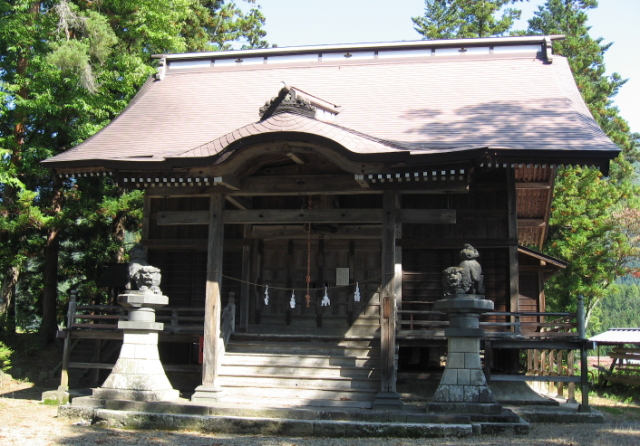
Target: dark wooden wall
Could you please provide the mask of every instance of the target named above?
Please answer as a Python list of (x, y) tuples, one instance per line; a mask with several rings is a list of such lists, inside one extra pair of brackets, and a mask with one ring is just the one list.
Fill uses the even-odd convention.
[(478, 260), (482, 266), (485, 279), (486, 297), (495, 302), (495, 312), (510, 311), (509, 245), (517, 242), (508, 238), (509, 233), (508, 192), (506, 186), (506, 178), (502, 178), (502, 173), (499, 171), (494, 174), (479, 175), (471, 185), (468, 194), (430, 195), (403, 195), (401, 207), (409, 209), (456, 209), (456, 225), (416, 224), (403, 224), (402, 229), (403, 265), (403, 302), (423, 302), (424, 304), (403, 304), (403, 309), (408, 310), (431, 311), (435, 301), (443, 298), (442, 271), (449, 266), (456, 266), (460, 261), (458, 254), (465, 243), (471, 243), (480, 253)]

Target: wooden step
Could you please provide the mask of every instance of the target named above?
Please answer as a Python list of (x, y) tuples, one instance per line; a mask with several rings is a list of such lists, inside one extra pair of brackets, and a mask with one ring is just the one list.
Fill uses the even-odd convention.
[(289, 379), (335, 379), (339, 378), (356, 379), (379, 379), (380, 374), (378, 369), (368, 368), (346, 367), (324, 367), (314, 366), (301, 368), (278, 364), (278, 365), (261, 366), (243, 365), (226, 365), (221, 368), (220, 372), (220, 376), (228, 376), (252, 378), (273, 377), (281, 377)]
[(378, 389), (380, 385), (379, 379), (353, 379), (346, 377), (324, 378), (323, 377), (315, 378), (310, 376), (298, 377), (258, 376), (250, 377), (238, 376), (228, 376), (220, 375), (220, 383), (222, 387), (236, 387), (269, 388), (304, 389), (311, 390), (371, 390)]
[(255, 366), (271, 366), (275, 364), (280, 366), (295, 367), (354, 367), (375, 368), (380, 366), (380, 357), (337, 356), (315, 355), (279, 355), (255, 353), (244, 353), (226, 352), (222, 364), (225, 366), (240, 365)]

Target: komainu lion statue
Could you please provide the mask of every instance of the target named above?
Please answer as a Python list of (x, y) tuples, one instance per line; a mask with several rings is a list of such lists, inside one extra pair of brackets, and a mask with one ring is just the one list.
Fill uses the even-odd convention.
[(478, 252), (474, 247), (469, 244), (465, 244), (459, 254), (460, 262), (457, 267), (450, 267), (444, 270), (443, 275), (444, 295), (459, 294), (485, 294), (484, 283), (484, 279), (480, 263), (476, 260), (479, 256)]

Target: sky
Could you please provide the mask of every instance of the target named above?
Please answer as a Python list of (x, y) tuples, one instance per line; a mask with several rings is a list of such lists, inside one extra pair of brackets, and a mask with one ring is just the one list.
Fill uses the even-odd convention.
[[(257, 0), (266, 18), (267, 41), (282, 47), (325, 44), (403, 41), (420, 40), (421, 36), (413, 29), (411, 18), (424, 14), (424, 0)], [(630, 124), (632, 132), (640, 132), (640, 52), (637, 45), (640, 41), (640, 0), (600, 0), (598, 8), (589, 12), (592, 37), (604, 37), (604, 43), (614, 43), (604, 57), (608, 74), (616, 72), (629, 81), (621, 88), (614, 104), (619, 107), (621, 114)], [(527, 29), (527, 20), (544, 0), (532, 0), (515, 5), (523, 11), (522, 18), (514, 29)]]

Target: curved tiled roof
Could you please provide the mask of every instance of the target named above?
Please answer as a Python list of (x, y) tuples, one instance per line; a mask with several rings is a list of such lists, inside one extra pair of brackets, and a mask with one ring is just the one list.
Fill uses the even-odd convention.
[[(566, 59), (555, 55), (551, 64), (539, 57), (503, 54), (482, 56), (424, 57), (279, 64), (169, 70), (162, 80), (149, 80), (128, 108), (107, 127), (80, 145), (46, 161), (53, 168), (99, 161), (155, 162), (171, 159), (208, 157), (218, 154), (234, 141), (256, 133), (301, 132), (331, 139), (354, 153), (410, 152), (425, 153), (462, 147), (486, 147), (505, 150), (535, 152), (539, 156), (589, 154), (602, 158), (613, 158), (619, 151), (597, 125), (580, 96)], [(259, 108), (279, 91), (282, 81), (341, 107), (333, 124), (289, 114), (275, 115), (259, 123)]]

